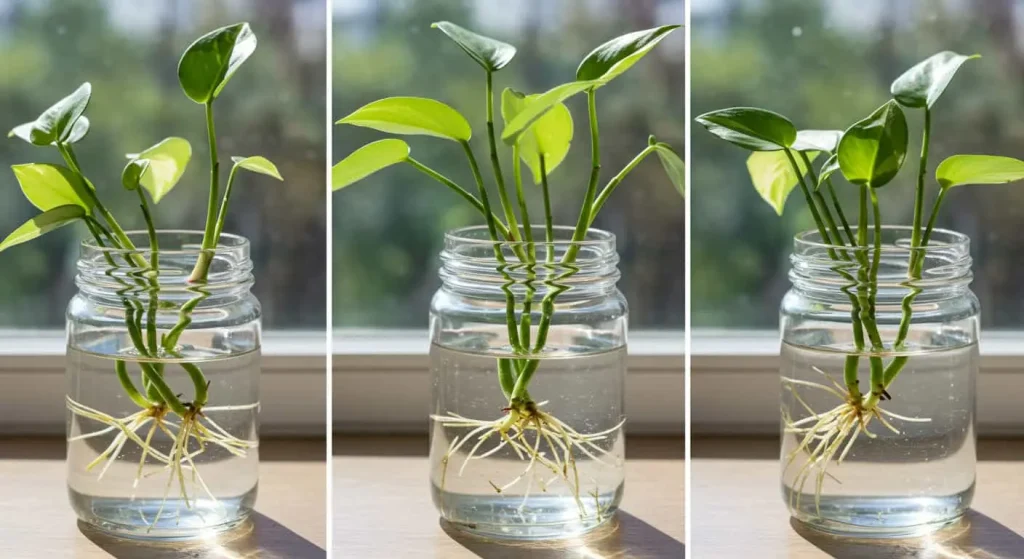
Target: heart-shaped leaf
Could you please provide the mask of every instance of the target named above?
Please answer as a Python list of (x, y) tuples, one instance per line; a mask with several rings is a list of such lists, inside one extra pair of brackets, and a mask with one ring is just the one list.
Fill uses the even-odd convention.
[(266, 158), (261, 156), (251, 156), (249, 157), (232, 157), (235, 166), (253, 172), (269, 176), (275, 178), (280, 181), (284, 180), (277, 168), (275, 164), (270, 161)]
[[(67, 137), (63, 142), (69, 144), (75, 144), (86, 136), (90, 127), (90, 120), (82, 114), (72, 126), (71, 130)], [(31, 134), (36, 123), (34, 121), (17, 126), (8, 133), (8, 137), (12, 138), (16, 137), (28, 143), (33, 143)]]
[(333, 167), (332, 172), (332, 187), (335, 191), (359, 181), (368, 176), (380, 170), (395, 164), (408, 160), (410, 149), (406, 142), (396, 139), (385, 139), (368, 144), (358, 149)]
[(86, 82), (73, 93), (62, 99), (42, 113), (35, 121), (17, 126), (9, 132), (8, 137), (16, 137), (38, 146), (47, 146), (61, 142), (72, 143), (82, 138), (88, 129), (88, 120), (82, 125), (77, 125), (88, 105), (91, 98), (91, 84)]
[[(526, 133), (519, 136), (518, 142), (520, 157), (532, 172), (535, 184), (542, 182), (541, 157), (544, 158), (545, 170), (550, 175), (560, 164), (568, 154), (573, 136), (573, 120), (567, 107), (563, 103), (559, 103), (537, 120)], [(531, 103), (537, 99), (539, 95), (526, 95), (508, 88), (503, 91), (501, 109), (503, 119), (506, 124), (513, 119)]]
[(838, 130), (801, 130), (797, 132), (796, 140), (790, 148), (797, 151), (818, 151), (831, 153), (835, 150), (842, 136), (843, 132)]
[(5, 238), (0, 244), (0, 252), (13, 246), (27, 242), (84, 217), (87, 212), (79, 205), (65, 205), (50, 209), (26, 222)]
[(838, 148), (838, 158), (841, 170), (848, 181), (857, 185), (868, 185), (874, 188), (882, 187), (893, 179), (902, 167), (907, 153), (908, 137), (907, 123), (904, 114), (897, 101), (891, 100), (880, 107), (869, 116), (851, 126), (843, 135)]
[(815, 187), (816, 190), (830, 178), (836, 172), (840, 171), (840, 167), (838, 158), (838, 154), (832, 154), (825, 162), (820, 169), (818, 177), (818, 181)]
[(891, 84), (891, 94), (901, 104), (910, 108), (931, 108), (943, 92), (962, 64), (972, 59), (981, 57), (977, 54), (968, 56), (949, 51), (943, 51), (932, 56), (909, 69)]
[[(800, 157), (793, 155), (801, 172), (798, 177), (785, 150), (777, 151), (755, 151), (747, 158), (747, 168), (754, 186), (763, 199), (781, 216), (786, 201), (789, 195), (798, 184), (799, 179), (807, 173), (808, 169)], [(818, 151), (806, 152), (807, 157), (812, 161), (818, 156)]]
[(797, 130), (791, 121), (779, 114), (763, 109), (744, 107), (736, 107), (713, 111), (699, 116), (695, 119), (710, 132), (718, 137), (736, 145), (754, 151), (773, 151), (792, 146), (797, 139)]
[(669, 25), (635, 32), (620, 36), (601, 45), (587, 55), (578, 67), (576, 77), (578, 81), (588, 81), (597, 80), (602, 86), (627, 70), (654, 48), (664, 37), (680, 26), (676, 25)]
[(88, 211), (92, 208), (91, 199), (86, 192), (88, 188), (77, 175), (70, 170), (62, 166), (50, 164), (23, 164), (11, 166), (25, 196), (34, 206), (43, 211), (47, 211), (56, 207), (67, 205), (77, 205)]
[(597, 82), (588, 81), (584, 82), (571, 82), (557, 86), (534, 98), (510, 121), (506, 123), (501, 139), (508, 145), (513, 145), (518, 141), (520, 136), (549, 111), (553, 109), (567, 99), (579, 93), (596, 86)]
[(145, 160), (149, 162), (148, 168), (142, 175), (140, 183), (149, 193), (154, 203), (159, 203), (166, 194), (178, 183), (192, 157), (192, 149), (190, 144), (187, 140), (177, 137), (169, 137), (140, 153), (129, 155), (129, 159)]
[(944, 189), (962, 185), (975, 184), (1002, 184), (1024, 179), (1024, 161), (1011, 157), (984, 155), (954, 155), (941, 162), (936, 170), (936, 178), (940, 185)]
[(681, 196), (686, 196), (686, 189), (685, 163), (669, 144), (659, 142), (654, 144), (656, 153), (669, 178)]
[(239, 23), (217, 29), (199, 38), (187, 48), (178, 65), (179, 82), (186, 95), (196, 103), (203, 104), (210, 102), (217, 98), (225, 86), (238, 69), (257, 48), (257, 38), (247, 23)]
[(342, 119), (338, 123), (370, 128), (389, 133), (405, 135), (427, 135), (457, 141), (468, 141), (473, 134), (468, 122), (458, 111), (443, 103), (432, 99), (415, 97), (391, 97), (369, 103)]
[(140, 181), (144, 173), (149, 169), (150, 161), (145, 159), (134, 159), (128, 163), (122, 172), (122, 184), (124, 188), (130, 191), (136, 190), (140, 185)]
[(516, 54), (516, 48), (509, 44), (474, 33), (448, 21), (432, 23), (431, 27), (442, 31), (488, 72), (495, 72), (506, 66)]

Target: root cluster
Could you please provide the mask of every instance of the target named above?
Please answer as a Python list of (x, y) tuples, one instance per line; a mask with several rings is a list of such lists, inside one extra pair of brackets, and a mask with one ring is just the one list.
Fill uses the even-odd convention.
[[(173, 486), (177, 485), (178, 496), (191, 511), (201, 490), (214, 504), (220, 504), (201, 476), (196, 461), (210, 445), (221, 448), (237, 457), (245, 457), (249, 450), (257, 447), (257, 441), (238, 438), (230, 434), (207, 414), (221, 412), (248, 411), (258, 407), (258, 403), (233, 406), (208, 406), (201, 409), (190, 408), (189, 412), (175, 422), (174, 415), (165, 405), (151, 406), (120, 419), (77, 402), (69, 397), (66, 404), (73, 415), (99, 423), (107, 427), (68, 438), (72, 442), (117, 433), (112, 442), (86, 467), (86, 471), (92, 471), (103, 464), (96, 479), (101, 480), (129, 442), (138, 445), (142, 452), (133, 482), (132, 500), (142, 480), (165, 472), (169, 477), (159, 509), (152, 519), (143, 519), (151, 530), (160, 520)], [(173, 442), (167, 452), (156, 449), (152, 439), (158, 430)], [(154, 462), (159, 468), (146, 471), (149, 462)], [(191, 480), (192, 492), (190, 497), (187, 480)]]
[[(489, 479), (490, 486), (501, 495), (526, 480), (526, 484), (520, 509), (524, 508), (533, 490), (536, 476), (540, 491), (545, 492), (551, 484), (559, 480), (566, 484), (578, 507), (582, 519), (587, 514), (581, 495), (581, 484), (576, 455), (586, 457), (601, 464), (610, 465), (605, 460), (614, 456), (597, 442), (612, 438), (621, 429), (626, 420), (609, 429), (595, 433), (584, 434), (574, 429), (553, 415), (539, 409), (547, 403), (530, 403), (508, 408), (504, 416), (494, 420), (474, 420), (458, 414), (432, 415), (431, 419), (447, 428), (470, 429), (465, 435), (454, 437), (442, 459), (441, 487), (443, 491), (451, 459), (466, 445), (472, 443), (468, 454), (459, 468), (458, 475), (462, 475), (472, 461), (485, 459), (507, 447), (511, 448), (519, 460), (526, 462), (524, 470), (517, 476), (501, 484)], [(486, 450), (481, 450), (488, 440), (494, 440), (494, 445)], [(590, 494), (598, 502), (599, 491), (595, 488)], [(598, 503), (596, 508), (599, 519), (604, 513)]]

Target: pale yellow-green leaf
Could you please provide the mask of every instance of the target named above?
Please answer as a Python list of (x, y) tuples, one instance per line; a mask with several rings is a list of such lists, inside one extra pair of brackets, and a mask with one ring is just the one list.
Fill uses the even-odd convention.
[(86, 216), (86, 210), (78, 205), (66, 205), (53, 208), (31, 219), (16, 229), (0, 243), (0, 252), (16, 245), (30, 241), (56, 229), (62, 227)]
[(941, 162), (936, 170), (936, 178), (942, 188), (950, 188), (956, 186), (972, 184), (1002, 184), (1024, 179), (1024, 161), (1011, 157), (984, 155), (954, 155)]
[(284, 181), (280, 173), (275, 164), (274, 164), (266, 158), (261, 156), (252, 156), (250, 157), (232, 157), (235, 166), (253, 172), (269, 176), (281, 181)]
[(340, 120), (337, 124), (346, 124), (374, 129), (384, 132), (403, 135), (427, 135), (457, 141), (468, 141), (472, 135), (470, 124), (458, 111), (443, 103), (432, 99), (415, 97), (391, 97), (369, 103)]
[[(545, 170), (549, 175), (558, 167), (568, 154), (573, 136), (573, 121), (568, 108), (562, 103), (558, 103), (535, 122), (518, 140), (520, 157), (532, 172), (535, 185), (542, 181), (541, 159), (543, 155)], [(532, 102), (540, 95), (524, 95), (511, 89), (507, 89), (503, 91), (501, 112), (506, 125), (527, 107)]]
[(158, 203), (179, 181), (191, 158), (192, 150), (190, 143), (185, 139), (177, 137), (170, 137), (140, 153), (130, 156), (132, 159), (149, 160), (149, 167), (142, 175), (140, 183), (150, 194), (154, 203)]
[(77, 205), (88, 211), (92, 208), (91, 199), (86, 191), (87, 187), (76, 174), (62, 166), (50, 164), (20, 164), (11, 167), (24, 195), (33, 205), (44, 212), (57, 207), (67, 205)]
[[(755, 151), (747, 158), (747, 168), (755, 188), (764, 200), (775, 210), (778, 215), (782, 215), (786, 199), (798, 183), (799, 178), (784, 150), (777, 151)], [(802, 176), (807, 173), (807, 167), (798, 156), (794, 155)], [(812, 161), (818, 156), (818, 152), (807, 152), (808, 158)]]
[(404, 141), (396, 139), (385, 139), (363, 146), (335, 165), (332, 170), (332, 187), (335, 191), (359, 181), (376, 172), (387, 167), (407, 160), (410, 152), (409, 146)]

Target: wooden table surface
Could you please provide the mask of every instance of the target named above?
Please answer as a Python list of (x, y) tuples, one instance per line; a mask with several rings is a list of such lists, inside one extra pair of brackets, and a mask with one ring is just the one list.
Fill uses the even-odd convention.
[(323, 559), (326, 555), (326, 446), (324, 441), (262, 441), (261, 446), (260, 484), (256, 514), (250, 523), (213, 541), (171, 544), (145, 544), (111, 538), (80, 526), (68, 502), (65, 482), (64, 443), (62, 439), (15, 439), (0, 439), (0, 559), (106, 558), (133, 559), (207, 559)]
[(899, 559), (924, 558), (1024, 559), (1024, 441), (980, 440), (977, 490), (972, 509), (962, 522), (924, 538), (885, 541), (843, 540), (814, 532), (791, 522), (779, 489), (778, 441), (769, 439), (696, 438), (692, 441), (691, 502), (693, 521), (690, 545), (693, 559), (714, 558), (788, 558)]
[(426, 437), (337, 437), (334, 444), (333, 491), (333, 547), (336, 558), (389, 559), (404, 557), (451, 559), (473, 558), (500, 559), (564, 559), (580, 558), (681, 559), (684, 553), (684, 456), (682, 439), (655, 439), (629, 438), (627, 443), (626, 488), (624, 500), (615, 525), (582, 538), (549, 544), (509, 545), (470, 537), (443, 529), (429, 494)]

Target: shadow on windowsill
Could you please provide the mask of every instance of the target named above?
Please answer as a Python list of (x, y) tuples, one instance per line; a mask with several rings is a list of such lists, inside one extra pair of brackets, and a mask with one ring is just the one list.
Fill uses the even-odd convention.
[(487, 539), (460, 531), (443, 519), (440, 526), (455, 542), (478, 557), (485, 559), (563, 559), (599, 557), (603, 559), (646, 559), (681, 558), (685, 556), (685, 547), (683, 543), (629, 513), (620, 510), (611, 522), (581, 537), (552, 542), (502, 541)]
[(259, 513), (253, 513), (252, 517), (239, 527), (207, 539), (184, 542), (152, 542), (115, 538), (79, 521), (78, 526), (83, 535), (96, 545), (117, 559), (180, 559), (186, 557), (190, 559), (222, 559), (226, 557), (242, 559), (323, 559), (327, 556), (325, 550), (272, 519)]
[(791, 525), (800, 536), (832, 557), (839, 559), (906, 559), (942, 557), (969, 559), (1016, 559), (1024, 548), (1024, 537), (982, 513), (971, 510), (958, 522), (925, 537), (909, 539), (875, 540), (842, 538), (818, 532), (795, 520), (791, 520)]

